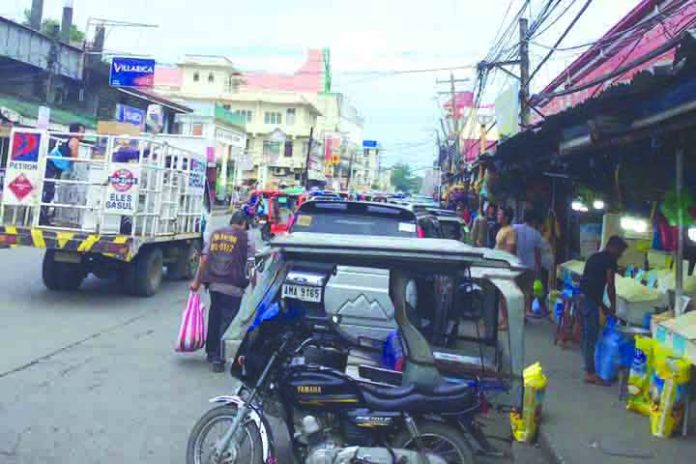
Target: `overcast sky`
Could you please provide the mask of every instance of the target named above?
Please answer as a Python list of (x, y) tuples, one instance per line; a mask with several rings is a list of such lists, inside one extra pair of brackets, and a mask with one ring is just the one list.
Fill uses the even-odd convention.
[[(122, 28), (109, 30), (106, 49), (154, 56), (162, 63), (174, 63), (185, 53), (225, 54), (242, 69), (291, 72), (301, 64), (307, 47), (330, 47), (334, 72), (334, 90), (346, 94), (366, 119), (365, 138), (379, 140), (388, 152), (388, 164), (404, 160), (415, 167), (431, 165), (434, 152), (435, 132), (440, 114), (436, 99), (438, 89), (435, 80), (449, 77), (447, 72), (388, 75), (384, 71), (468, 66), (484, 58), (510, 3), (516, 12), (524, 0), (162, 0), (74, 0), (76, 25), (85, 30), (90, 17), (156, 24), (158, 29)], [(586, 42), (599, 37), (637, 4), (639, 0), (595, 0), (562, 45), (568, 46)], [(577, 52), (565, 52), (554, 56), (535, 78), (533, 89), (540, 89), (577, 56)], [(536, 41), (548, 45), (552, 44), (585, 1), (561, 0), (562, 4), (573, 4), (571, 11)], [(0, 0), (0, 15), (20, 20), (23, 9), (31, 7), (31, 0)], [(45, 17), (59, 18), (65, 0), (45, 0)], [(461, 91), (473, 86), (473, 70), (463, 68), (454, 71), (458, 79), (472, 78), (472, 82), (459, 84)], [(531, 50), (532, 67), (546, 51), (543, 47), (532, 45)], [(505, 78), (499, 77), (486, 97), (491, 103)], [(532, 17), (547, 0), (532, 0)]]

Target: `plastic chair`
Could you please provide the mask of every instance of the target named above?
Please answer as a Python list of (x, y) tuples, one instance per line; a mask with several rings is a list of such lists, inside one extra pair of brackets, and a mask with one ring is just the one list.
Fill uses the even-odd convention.
[(562, 346), (565, 346), (568, 341), (579, 343), (581, 336), (581, 319), (578, 314), (578, 308), (581, 303), (584, 296), (578, 287), (568, 287), (560, 294), (563, 301), (563, 308), (561, 313), (556, 315), (556, 329), (554, 339), (554, 346), (560, 341)]

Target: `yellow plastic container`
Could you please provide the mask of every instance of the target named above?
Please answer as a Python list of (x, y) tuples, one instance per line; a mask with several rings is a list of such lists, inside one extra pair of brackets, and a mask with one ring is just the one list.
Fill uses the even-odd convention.
[(651, 433), (658, 437), (670, 437), (676, 428), (680, 425), (684, 415), (686, 396), (686, 388), (690, 378), (691, 365), (685, 360), (674, 356), (670, 349), (656, 343), (654, 349), (654, 356), (655, 370), (651, 378), (650, 391), (650, 397), (653, 403), (651, 414)]
[(510, 413), (511, 427), (515, 440), (521, 442), (531, 442), (535, 439), (541, 417), (543, 400), (548, 381), (539, 363), (535, 363), (524, 370), (523, 375), (524, 394), (522, 415), (517, 412)]
[(649, 395), (649, 389), (654, 367), (654, 349), (655, 341), (649, 337), (636, 336), (634, 357), (629, 374), (628, 385), (628, 394), (627, 409), (634, 411), (650, 417), (652, 410), (652, 402)]

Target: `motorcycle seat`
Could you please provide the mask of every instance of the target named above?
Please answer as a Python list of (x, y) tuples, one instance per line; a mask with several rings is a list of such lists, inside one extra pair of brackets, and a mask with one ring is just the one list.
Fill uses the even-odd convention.
[(360, 386), (365, 400), (371, 409), (382, 411), (401, 411), (411, 413), (462, 414), (478, 406), (478, 397), (475, 390), (466, 384), (452, 384), (443, 382), (431, 389), (419, 389), (413, 384), (395, 387), (364, 384)]

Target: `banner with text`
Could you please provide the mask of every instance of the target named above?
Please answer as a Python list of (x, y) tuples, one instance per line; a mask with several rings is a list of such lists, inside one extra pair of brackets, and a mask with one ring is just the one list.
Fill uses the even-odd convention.
[(123, 163), (113, 163), (111, 166), (111, 171), (107, 179), (105, 211), (113, 213), (121, 213), (125, 215), (135, 214), (138, 205), (138, 201), (140, 174), (140, 168), (137, 164)]
[(26, 131), (17, 131), (12, 133), (12, 136), (4, 182), (4, 191), (3, 201), (5, 205), (36, 205), (40, 198), (40, 191), (41, 177), (39, 169), (39, 155), (43, 136), (40, 132)]

